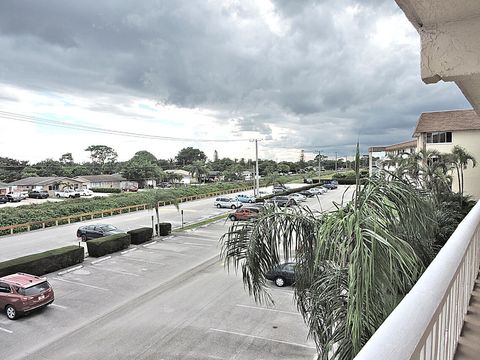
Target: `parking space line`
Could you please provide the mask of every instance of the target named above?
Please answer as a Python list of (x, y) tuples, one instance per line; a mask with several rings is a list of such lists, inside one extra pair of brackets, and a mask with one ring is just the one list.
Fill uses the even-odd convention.
[(246, 305), (238, 304), (235, 306), (239, 307), (251, 309), (261, 310), (275, 312), (292, 315), (301, 316), (301, 314), (297, 312), (288, 311), (282, 310), (273, 309), (269, 308), (261, 307)]
[(111, 256), (105, 256), (107, 257), (103, 257), (97, 260), (91, 262), (92, 265), (94, 265), (101, 262), (111, 259)]
[(51, 303), (50, 306), (56, 307), (62, 309), (67, 309), (67, 307), (65, 306), (60, 305), (53, 303)]
[(68, 280), (55, 277), (53, 277), (53, 279), (64, 282), (69, 283), (86, 287), (93, 288), (99, 290), (105, 291), (109, 291), (108, 289), (92, 285), (86, 284), (79, 282), (70, 281)]
[(148, 260), (146, 260), (135, 258), (128, 256), (130, 257), (125, 257), (126, 259), (135, 261), (143, 263), (148, 263), (158, 265), (165, 265), (165, 263), (156, 262)]
[(143, 247), (148, 247), (157, 243), (157, 241), (153, 241), (153, 242), (146, 244), (143, 245)]
[(204, 244), (193, 243), (187, 242), (185, 242), (181, 244), (190, 245), (205, 247), (212, 247), (212, 245)]
[(0, 331), (3, 331), (7, 333), (12, 334), (13, 332), (13, 331), (0, 327)]
[(316, 349), (315, 347), (307, 345), (291, 342), (281, 340), (277, 340), (269, 338), (258, 336), (247, 334), (236, 332), (223, 330), (219, 329), (212, 328), (208, 329), (211, 331), (224, 333), (234, 335), (253, 338), (268, 341), (285, 344), (288, 345), (300, 347), (311, 349)]
[(124, 271), (109, 269), (104, 268), (95, 266), (97, 267), (94, 267), (99, 270), (115, 273), (121, 274), (124, 275), (128, 275), (137, 277), (140, 276), (140, 275)]
[(124, 255), (137, 250), (137, 248), (131, 248), (133, 249), (126, 250), (121, 252), (121, 255)]

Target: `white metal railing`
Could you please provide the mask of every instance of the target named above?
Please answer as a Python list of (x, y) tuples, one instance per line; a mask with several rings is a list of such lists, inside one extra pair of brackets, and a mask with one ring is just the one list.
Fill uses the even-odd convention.
[(453, 359), (469, 302), (478, 272), (479, 265), (480, 235), (480, 203), (479, 201), (462, 222), (415, 285), (375, 333), (355, 358), (357, 360), (403, 360), (407, 359), (422, 360)]

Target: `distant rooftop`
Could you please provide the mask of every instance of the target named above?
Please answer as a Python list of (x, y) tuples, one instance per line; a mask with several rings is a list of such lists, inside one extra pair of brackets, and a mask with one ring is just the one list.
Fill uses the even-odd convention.
[(71, 181), (83, 182), (82, 180), (69, 178), (67, 177), (26, 177), (28, 178), (21, 179), (13, 182), (7, 185), (14, 186), (40, 186), (57, 183), (61, 183), (63, 180), (67, 179)]

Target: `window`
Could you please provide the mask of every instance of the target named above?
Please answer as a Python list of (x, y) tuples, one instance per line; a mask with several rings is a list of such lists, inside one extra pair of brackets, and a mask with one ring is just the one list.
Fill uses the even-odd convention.
[(39, 284), (26, 288), (20, 288), (18, 292), (19, 292), (20, 295), (29, 296), (35, 296), (40, 294), (46, 290), (50, 288), (49, 283), (45, 281)]
[(11, 291), (10, 286), (8, 284), (4, 283), (0, 283), (0, 293), (10, 293)]
[(434, 132), (430, 133), (427, 133), (427, 143), (451, 143), (452, 141), (452, 132)]

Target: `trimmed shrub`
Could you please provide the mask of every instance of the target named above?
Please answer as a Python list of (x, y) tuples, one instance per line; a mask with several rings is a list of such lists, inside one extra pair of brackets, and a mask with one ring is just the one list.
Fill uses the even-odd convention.
[(0, 277), (18, 272), (23, 272), (39, 276), (59, 270), (77, 264), (82, 263), (84, 259), (84, 249), (85, 248), (73, 245), (58, 248), (43, 252), (25, 256), (6, 261), (0, 263)]
[[(159, 235), (162, 236), (166, 236), (171, 234), (171, 230), (172, 228), (171, 223), (163, 222), (162, 222), (158, 225), (160, 225), (160, 230)], [(157, 224), (155, 224), (155, 228), (157, 233), (158, 233), (158, 228)]]
[(124, 233), (120, 233), (122, 234), (117, 234), (86, 241), (89, 255), (93, 257), (99, 257), (118, 251), (128, 248), (131, 242), (130, 234)]
[(136, 245), (144, 243), (152, 239), (153, 231), (153, 229), (149, 227), (142, 227), (144, 228), (140, 228), (128, 231), (127, 233), (130, 234), (131, 240), (131, 244), (135, 244)]
[(90, 190), (94, 192), (101, 193), (120, 193), (123, 191), (119, 188), (91, 188)]

